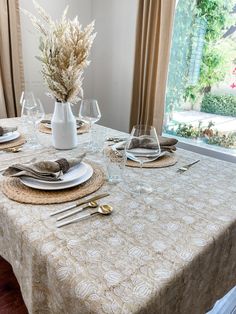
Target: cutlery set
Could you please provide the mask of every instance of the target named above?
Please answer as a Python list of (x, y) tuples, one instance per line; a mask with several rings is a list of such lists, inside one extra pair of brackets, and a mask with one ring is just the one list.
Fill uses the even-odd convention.
[(85, 215), (81, 217), (77, 218), (58, 224), (57, 227), (59, 228), (63, 226), (68, 225), (81, 220), (87, 218), (96, 214), (109, 215), (113, 210), (112, 206), (105, 204), (107, 205), (99, 205), (96, 201), (110, 195), (109, 193), (103, 193), (105, 194), (100, 194), (86, 200), (78, 202), (72, 205), (59, 210), (51, 213), (50, 216), (54, 216), (60, 214), (77, 207), (84, 205), (83, 207), (66, 214), (58, 217), (56, 221), (60, 221), (71, 216), (90, 208), (96, 208), (97, 210), (91, 213)]
[(98, 203), (95, 201), (91, 201), (93, 202), (89, 202), (88, 205), (85, 206), (81, 208), (70, 212), (57, 218), (57, 221), (59, 221), (63, 219), (67, 218), (82, 211), (86, 209), (93, 208), (94, 208), (98, 207)]
[(50, 216), (53, 216), (64, 212), (79, 206), (87, 204), (90, 202), (92, 202), (108, 196), (109, 196), (109, 193), (103, 193), (105, 194), (101, 194), (93, 197), (89, 199), (77, 202), (74, 204), (59, 210), (55, 211), (50, 214)]
[(109, 137), (105, 140), (108, 142), (119, 143), (120, 142), (127, 141), (127, 138), (123, 137), (125, 138), (115, 137)]
[(71, 220), (57, 225), (58, 229), (59, 228), (63, 226), (71, 224), (87, 218), (94, 215), (98, 214), (107, 215), (111, 214), (111, 213), (113, 210), (112, 206), (105, 204), (107, 205), (102, 205), (98, 207), (98, 209), (94, 212), (87, 214), (81, 217), (77, 218)]

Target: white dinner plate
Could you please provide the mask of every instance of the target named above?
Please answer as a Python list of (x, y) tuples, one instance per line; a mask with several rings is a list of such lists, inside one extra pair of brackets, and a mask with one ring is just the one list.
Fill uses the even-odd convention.
[(13, 131), (15, 132), (11, 132), (7, 133), (0, 137), (0, 143), (8, 142), (16, 139), (19, 137), (20, 137), (20, 133), (17, 131)]
[(44, 190), (60, 190), (69, 188), (74, 187), (85, 182), (90, 179), (93, 174), (93, 169), (90, 165), (86, 164), (86, 171), (84, 175), (79, 178), (77, 178), (72, 181), (67, 182), (61, 181), (54, 184), (53, 185), (48, 182), (44, 182), (27, 177), (21, 177), (20, 179), (23, 184), (27, 186), (35, 189)]
[[(164, 151), (162, 152), (158, 155), (157, 156), (148, 154), (146, 155), (145, 156), (145, 157), (150, 158), (150, 161), (146, 160), (145, 159), (144, 163), (152, 162), (164, 156), (165, 155), (167, 155), (167, 153), (168, 152)], [(136, 156), (135, 156), (131, 154), (130, 154), (127, 152), (126, 154), (127, 158), (136, 162), (139, 162), (137, 154)], [(145, 155), (141, 155), (143, 156)]]
[(119, 151), (119, 148), (118, 150), (119, 146), (123, 146), (126, 142), (127, 141), (123, 141), (118, 143), (117, 143), (111, 146), (112, 150), (115, 151)]
[(68, 172), (67, 172), (60, 177), (62, 179), (59, 181), (46, 181), (34, 178), (30, 178), (32, 181), (37, 182), (41, 182), (43, 183), (47, 182), (47, 184), (56, 184), (67, 183), (72, 181), (81, 177), (86, 173), (88, 168), (88, 164), (84, 163), (85, 162), (80, 162), (79, 164), (75, 166), (68, 170)]
[(43, 123), (43, 125), (49, 129), (53, 128), (51, 126), (51, 124), (47, 123)]
[(127, 151), (127, 152), (131, 154), (133, 154), (138, 157), (141, 156), (156, 156), (157, 154), (154, 150), (150, 149), (140, 148), (134, 148)]
[[(142, 156), (149, 157), (156, 156), (156, 152), (151, 149), (141, 148), (134, 148), (127, 151), (130, 155), (128, 154), (127, 154), (128, 159), (129, 157), (132, 153), (133, 156), (134, 154), (137, 157)], [(115, 151), (119, 151), (118, 147), (122, 145), (126, 142), (121, 142), (113, 145), (112, 148)], [(163, 156), (163, 153), (160, 153), (157, 157)]]

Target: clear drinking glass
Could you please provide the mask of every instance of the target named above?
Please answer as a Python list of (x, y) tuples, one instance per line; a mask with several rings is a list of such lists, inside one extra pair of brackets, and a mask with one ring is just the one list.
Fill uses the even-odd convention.
[(124, 150), (118, 151), (110, 149), (110, 147), (106, 147), (105, 149), (104, 147), (103, 153), (105, 161), (108, 181), (111, 183), (118, 183), (122, 181), (123, 179), (123, 173), (125, 166), (126, 160), (126, 156)]
[[(161, 152), (160, 146), (157, 134), (155, 129), (153, 126), (143, 125), (137, 125), (133, 127), (133, 128), (125, 147), (125, 153), (127, 158), (139, 163), (141, 172), (144, 163), (151, 162), (155, 160), (159, 156)], [(150, 193), (153, 191), (152, 187), (149, 183), (147, 178), (141, 173), (138, 177), (138, 181), (134, 182), (135, 181), (129, 181), (129, 187), (131, 191), (139, 193), (139, 194), (144, 193)]]
[(103, 152), (104, 146), (105, 146), (105, 142), (107, 137), (107, 129), (101, 126), (100, 126), (95, 129), (97, 130), (93, 129), (91, 130), (92, 140), (93, 151), (99, 153), (99, 152)]
[(97, 100), (93, 99), (85, 99), (81, 101), (81, 103), (79, 113), (79, 118), (83, 120), (89, 124), (90, 130), (89, 128), (90, 138), (88, 148), (91, 149), (93, 149), (92, 140), (92, 127), (96, 122), (100, 120), (101, 117), (101, 113), (98, 105)]

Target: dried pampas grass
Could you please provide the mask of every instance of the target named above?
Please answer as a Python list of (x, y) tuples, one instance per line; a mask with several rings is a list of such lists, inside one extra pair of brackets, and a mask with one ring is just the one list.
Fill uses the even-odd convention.
[(42, 71), (43, 78), (50, 91), (50, 95), (56, 99), (57, 101), (75, 103), (83, 96), (82, 81), (83, 83), (83, 71), (89, 64), (88, 58), (96, 33), (93, 33), (94, 29), (94, 21), (83, 29), (81, 24), (79, 23), (77, 15), (72, 21), (66, 18), (68, 7), (64, 10), (61, 20), (54, 22), (46, 12), (37, 2), (33, 0), (34, 5), (39, 15), (39, 19), (26, 10), (22, 10), (31, 20), (34, 26), (40, 32), (39, 43), (40, 56), (35, 57), (42, 63)]

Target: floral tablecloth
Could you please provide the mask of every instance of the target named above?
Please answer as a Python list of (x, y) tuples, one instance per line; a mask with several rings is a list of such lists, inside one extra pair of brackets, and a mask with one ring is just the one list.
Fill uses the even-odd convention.
[[(1, 192), (0, 205), (0, 255), (10, 262), (20, 285), (24, 300), (30, 313), (80, 314), (95, 313), (119, 314), (124, 313), (171, 314), (176, 313), (185, 314), (201, 314), (209, 310), (216, 300), (221, 297), (236, 284), (236, 165), (178, 149), (177, 153), (178, 163), (173, 167), (158, 169), (143, 169), (143, 175), (152, 183), (154, 191), (151, 195), (143, 197), (134, 197), (129, 193), (125, 182), (115, 185), (105, 184), (100, 191), (110, 191), (110, 196), (102, 201), (111, 204), (114, 208), (114, 213), (108, 217), (96, 217), (59, 229), (55, 228), (55, 217), (49, 217), (49, 213), (65, 206), (64, 204), (41, 206), (19, 204), (6, 198)], [(48, 146), (38, 151), (23, 151), (16, 154), (0, 152), (1, 168), (17, 161), (25, 161), (34, 156), (45, 158), (52, 156), (73, 156), (83, 149), (83, 143), (89, 135), (80, 135), (78, 148), (68, 152), (57, 151), (50, 147), (50, 135), (42, 134), (40, 139)], [(180, 175), (176, 173), (177, 167), (197, 159), (202, 160), (187, 172)], [(102, 154), (97, 153), (87, 157), (105, 166)], [(98, 126), (97, 131), (112, 135), (119, 135), (118, 131), (103, 128)], [(18, 119), (0, 120), (1, 124), (17, 124)], [(140, 176), (140, 169), (132, 169), (132, 176)]]

